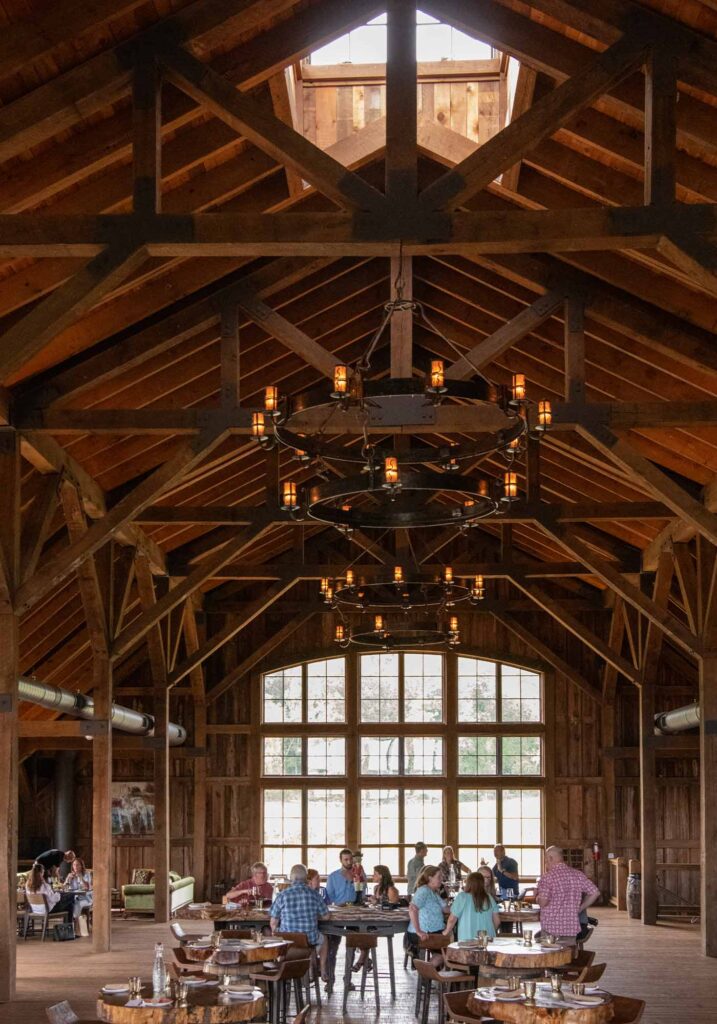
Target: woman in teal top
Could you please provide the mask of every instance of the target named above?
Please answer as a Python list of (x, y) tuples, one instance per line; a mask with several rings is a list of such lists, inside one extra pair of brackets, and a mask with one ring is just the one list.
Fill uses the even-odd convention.
[(500, 924), (500, 920), (497, 903), (486, 890), (484, 876), (479, 872), (472, 872), (467, 877), (464, 890), (455, 897), (444, 933), (450, 936), (457, 924), (457, 936), (459, 941), (473, 939), (479, 931), (486, 931), (489, 937), (495, 937)]

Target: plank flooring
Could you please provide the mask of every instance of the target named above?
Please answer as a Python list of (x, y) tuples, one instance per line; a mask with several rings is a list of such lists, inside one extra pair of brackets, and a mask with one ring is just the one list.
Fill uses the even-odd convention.
[[(643, 1024), (715, 1024), (717, 1001), (717, 960), (702, 957), (699, 950), (699, 928), (686, 923), (664, 924), (649, 928), (608, 907), (597, 911), (600, 922), (589, 945), (596, 950), (596, 962), (607, 962), (604, 985), (613, 992), (647, 1000)], [(39, 1024), (46, 1021), (44, 1006), (68, 998), (81, 1018), (94, 1020), (97, 990), (102, 982), (125, 980), (131, 973), (149, 976), (154, 942), (163, 940), (169, 950), (175, 943), (167, 926), (139, 919), (113, 922), (113, 952), (94, 955), (87, 940), (58, 944), (47, 940), (42, 946), (37, 939), (18, 944), (18, 995), (14, 1004), (0, 1006), (0, 1024)], [(396, 944), (398, 1000), (391, 1004), (387, 977), (381, 980), (382, 1016), (384, 1020), (413, 1024), (412, 1003), (416, 975), (403, 971), (399, 939)], [(366, 1022), (375, 1018), (372, 999), (367, 996), (364, 1004), (352, 993), (346, 1019)], [(324, 1004), (317, 1024), (334, 1024), (342, 1019), (340, 983), (330, 1001)], [(386, 971), (385, 950), (379, 950), (379, 971)]]

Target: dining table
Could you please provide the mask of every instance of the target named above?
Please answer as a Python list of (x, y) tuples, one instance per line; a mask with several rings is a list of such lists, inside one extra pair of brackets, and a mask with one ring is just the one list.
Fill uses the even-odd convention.
[(226, 994), (215, 980), (208, 980), (202, 984), (196, 984), (191, 987), (187, 999), (187, 1006), (180, 1006), (177, 999), (168, 999), (165, 1005), (151, 1005), (152, 991), (149, 985), (143, 986), (141, 998), (130, 999), (129, 992), (101, 992), (97, 1002), (97, 1015), (99, 1020), (108, 1024), (234, 1024), (264, 1017), (266, 1012), (265, 996), (258, 988), (249, 988), (239, 999)]
[(561, 967), (571, 962), (574, 957), (575, 947), (571, 944), (541, 944), (537, 942), (529, 946), (521, 939), (516, 936), (500, 936), (488, 940), (488, 945), (484, 948), (477, 939), (454, 942), (447, 945), (446, 960), (479, 970), (481, 975), (497, 976), (515, 974), (525, 977), (540, 975), (545, 969)]
[(583, 995), (574, 994), (566, 985), (562, 991), (557, 993), (552, 990), (550, 981), (536, 983), (535, 996), (531, 1000), (521, 991), (513, 992), (504, 987), (487, 985), (470, 993), (467, 1003), (467, 1009), (476, 1016), (487, 1017), (510, 1024), (608, 1024), (614, 1017), (613, 997), (609, 992), (597, 987), (591, 988)]
[(540, 920), (540, 907), (529, 906), (510, 910), (504, 909), (499, 910), (499, 916), (501, 923), (510, 924), (513, 926), (513, 930), (518, 936), (522, 936), (524, 925), (537, 924)]
[(258, 941), (243, 939), (223, 939), (217, 947), (205, 939), (191, 940), (182, 947), (186, 959), (197, 963), (205, 974), (219, 976), (227, 974), (233, 977), (239, 977), (257, 969), (257, 965), (277, 960), (284, 957), (291, 943), (285, 939), (265, 937)]

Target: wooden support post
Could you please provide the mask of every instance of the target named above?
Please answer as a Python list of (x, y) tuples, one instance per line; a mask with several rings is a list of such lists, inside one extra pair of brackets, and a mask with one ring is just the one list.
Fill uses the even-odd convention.
[(4, 580), (4, 594), (0, 594), (0, 850), (4, 862), (0, 867), (0, 1002), (8, 1002), (15, 998), (16, 972), (16, 890), (18, 811), (18, 713), (17, 680), (19, 672), (18, 620), (10, 604), (19, 573), (20, 525), (20, 460), (19, 437), (13, 429), (0, 429), (0, 485), (3, 497), (3, 513), (0, 525), (0, 575)]
[(541, 499), (541, 477), (540, 454), (540, 443), (538, 438), (527, 438), (526, 459), (526, 488), (527, 500), (532, 503), (538, 503)]
[(416, 4), (411, 0), (387, 0), (386, 127), (386, 195), (390, 204), (408, 210), (414, 206), (417, 190), (417, 99), (416, 38)]
[[(391, 378), (408, 378), (412, 376), (413, 353), (413, 310), (408, 306), (393, 313), (390, 323)], [(391, 285), (391, 300), (402, 299), (409, 303), (413, 297), (413, 266), (412, 257), (404, 255), (398, 258), (391, 258), (390, 263)]]
[(221, 313), (221, 343), (220, 363), (221, 381), (221, 404), (224, 409), (236, 409), (240, 403), (240, 364), (238, 308), (235, 303), (228, 303), (223, 306)]
[[(154, 869), (153, 881), (155, 885), (154, 918), (157, 923), (169, 921), (170, 913), (169, 886), (170, 854), (170, 821), (168, 725), (169, 717), (169, 693), (167, 685), (166, 657), (161, 626), (157, 623), (146, 634), (148, 655), (153, 686), (154, 740), (154, 800), (155, 804)], [(136, 579), (140, 602), (143, 612), (151, 609), (156, 604), (156, 597), (151, 569), (146, 558), (140, 555), (136, 559)]]
[(582, 296), (570, 295), (565, 299), (564, 315), (565, 398), (567, 402), (584, 403), (586, 398), (585, 367), (584, 304)]
[[(206, 828), (207, 754), (193, 759), (194, 777), (193, 810), (192, 871), (195, 881), (195, 894), (199, 900), (205, 899), (206, 871)], [(194, 745), (198, 748), (206, 748), (207, 738), (207, 722), (206, 691), (202, 666), (198, 665), (189, 673), (194, 711)], [(199, 650), (201, 640), (194, 599), (189, 599), (186, 604), (183, 627), (187, 656), (190, 657)]]
[(677, 95), (675, 55), (667, 42), (653, 48), (646, 64), (645, 87), (645, 134), (644, 171), (644, 197), (646, 205), (669, 205), (675, 202), (676, 107)]
[(112, 698), (112, 665), (107, 655), (96, 651), (93, 655), (93, 694), (95, 717), (93, 725), (96, 730), (92, 745), (93, 781), (92, 812), (92, 832), (93, 902), (93, 952), (98, 953), (110, 952), (111, 947), (111, 894), (113, 886), (112, 869), (112, 806), (111, 793), (112, 771), (112, 735), (109, 721)]
[(160, 212), (161, 180), (161, 78), (158, 66), (153, 56), (140, 58), (134, 69), (133, 86), (133, 187), (134, 213), (151, 216)]
[(717, 840), (717, 654), (700, 658), (699, 673), (700, 728), (700, 812), (701, 926), (702, 950), (705, 956), (717, 957), (717, 864), (713, 855)]

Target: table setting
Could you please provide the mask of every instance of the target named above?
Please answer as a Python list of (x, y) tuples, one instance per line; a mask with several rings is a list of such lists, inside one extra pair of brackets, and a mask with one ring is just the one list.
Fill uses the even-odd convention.
[(607, 1024), (614, 1016), (612, 994), (597, 986), (587, 986), (582, 983), (564, 983), (559, 975), (552, 975), (548, 980), (521, 980), (516, 976), (492, 982), (475, 990), (469, 997), (468, 1008), (477, 1015), (486, 1016), (513, 1024), (539, 1024), (544, 1021), (560, 1022), (560, 1024)]
[(265, 995), (249, 981), (240, 981), (226, 974), (221, 978), (184, 977), (169, 983), (163, 992), (155, 994), (151, 985), (142, 983), (139, 977), (130, 978), (128, 982), (107, 984), (101, 990), (97, 1005), (98, 1018), (108, 1024), (235, 1024), (265, 1014)]
[(492, 938), (485, 936), (471, 940), (465, 940), (451, 943), (447, 948), (449, 960), (469, 966), (487, 966), (508, 969), (521, 969), (533, 971), (542, 968), (552, 968), (567, 965), (573, 958), (574, 946), (561, 944), (555, 941), (533, 942), (533, 932), (524, 928), (523, 937), (513, 936), (499, 936)]

